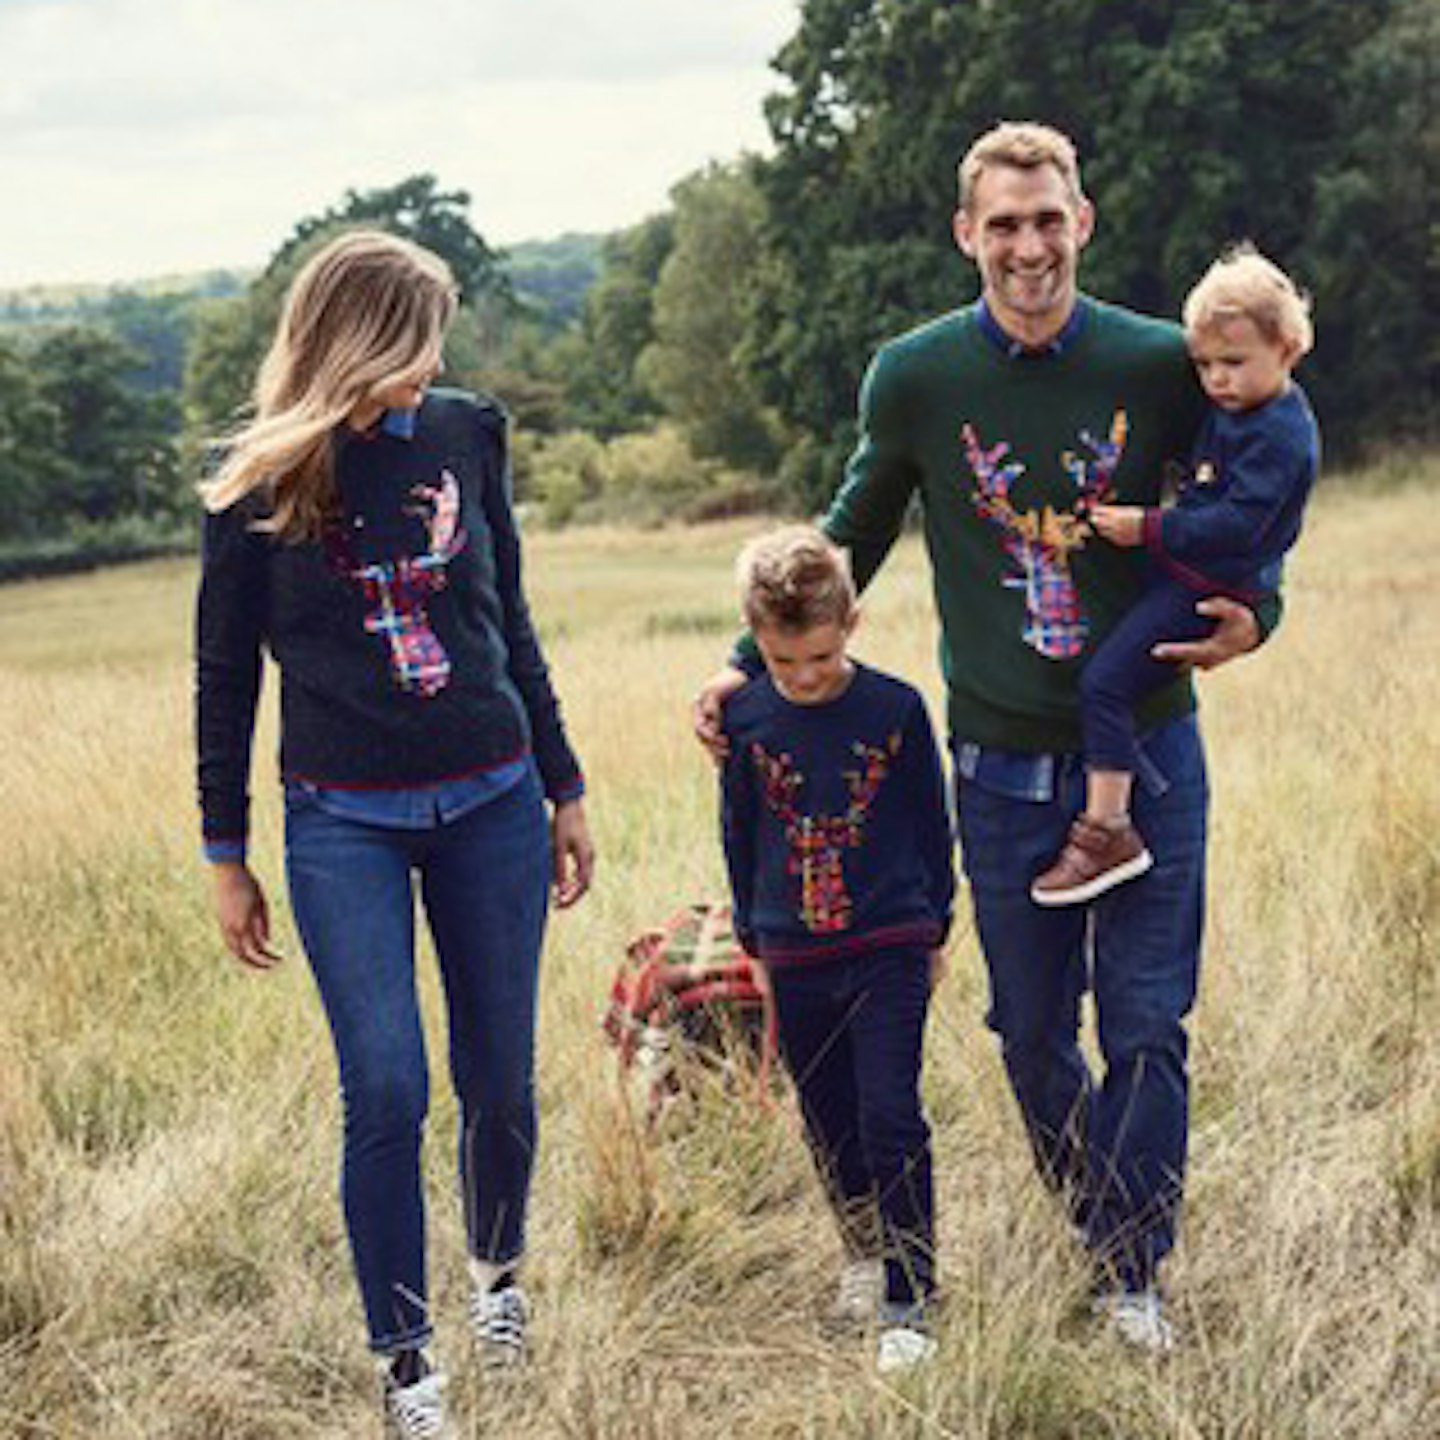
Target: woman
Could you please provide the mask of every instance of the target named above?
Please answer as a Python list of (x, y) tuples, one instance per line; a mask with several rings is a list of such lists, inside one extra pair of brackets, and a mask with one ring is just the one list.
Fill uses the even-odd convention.
[(533, 1061), (538, 961), (550, 888), (562, 908), (584, 895), (594, 867), (578, 764), (569, 746), (521, 586), (519, 541), (509, 496), (505, 417), (492, 403), (429, 388), (456, 303), (453, 279), (439, 257), (392, 235), (355, 231), (323, 247), (297, 275), (255, 387), (255, 419), (230, 441), (216, 475), (201, 488), (208, 509), (197, 627), (199, 791), (219, 922), (230, 951), (261, 971), (275, 965), (265, 896), (246, 862), (247, 782), (264, 647), (281, 672), (280, 766), (285, 788), (287, 874), (291, 905), (335, 1040), (344, 1104), (343, 1205), (372, 1348), (382, 1359), (387, 1418), (403, 1436), (445, 1435), (441, 1375), (430, 1358), (420, 1144), (428, 1097), (426, 1057), (415, 987), (413, 877), (436, 945), (448, 1014), (451, 1076), (461, 1105), (459, 1167), (474, 1290), (470, 1316), (485, 1359), (503, 1364), (523, 1357), (526, 1304), (518, 1279), (536, 1132)]

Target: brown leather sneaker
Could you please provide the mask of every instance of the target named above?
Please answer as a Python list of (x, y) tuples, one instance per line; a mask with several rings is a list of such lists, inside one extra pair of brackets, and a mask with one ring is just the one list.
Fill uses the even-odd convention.
[(1074, 820), (1065, 846), (1055, 863), (1033, 882), (1030, 893), (1033, 901), (1040, 906), (1055, 907), (1084, 903), (1149, 870), (1155, 863), (1141, 836), (1127, 818), (1116, 822), (1097, 823), (1083, 815)]

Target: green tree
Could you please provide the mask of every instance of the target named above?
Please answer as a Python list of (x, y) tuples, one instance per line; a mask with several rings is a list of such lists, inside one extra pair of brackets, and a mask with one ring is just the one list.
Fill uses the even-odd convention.
[(981, 114), (967, 100), (966, 79), (983, 19), (980, 7), (891, 0), (806, 0), (799, 29), (773, 62), (787, 86), (766, 101), (766, 115), (777, 149), (755, 172), (766, 209), (748, 332), (740, 354), (761, 395), (802, 438), (786, 459), (785, 482), (798, 502), (817, 505), (830, 493), (853, 438), (854, 397), (867, 357), (880, 340), (965, 297), (970, 280), (950, 240), (949, 217), (956, 152), (967, 129), (978, 128)]
[(575, 424), (601, 435), (610, 436), (643, 428), (659, 418), (660, 404), (636, 372), (640, 355), (654, 339), (654, 294), (662, 266), (674, 245), (674, 217), (667, 211), (606, 238), (600, 277), (585, 298), (580, 329), (557, 345), (556, 362), (564, 375)]
[(1326, 429), (1328, 438), (1362, 450), (1404, 439), (1433, 440), (1440, 435), (1440, 164), (1440, 0), (1400, 0), (1387, 24), (1356, 48), (1347, 92), (1339, 162), (1318, 177), (1315, 221), (1309, 241), (1302, 247), (1302, 272), (1317, 294), (1317, 355), (1310, 383), (1322, 415), (1340, 420)]
[(60, 444), (58, 412), (42, 392), (32, 360), (16, 345), (0, 338), (0, 539), (10, 540), (39, 534), (59, 526), (58, 498), (70, 484), (70, 468)]
[(727, 166), (715, 165), (681, 182), (672, 192), (675, 242), (659, 273), (653, 301), (654, 340), (640, 353), (637, 375), (684, 430), (695, 452), (743, 468), (764, 471), (775, 464), (781, 447), (777, 419), (762, 406), (749, 377), (737, 360), (745, 332), (745, 313), (754, 284), (753, 270), (765, 205), (744, 163)]
[(105, 523), (129, 515), (171, 514), (181, 501), (178, 463), (170, 432), (174, 420), (172, 396), (145, 394), (130, 379), (141, 357), (103, 328), (68, 326), (44, 334), (31, 355), (39, 400), (54, 415), (54, 442), (63, 462), (48, 493), (48, 507), (60, 520)]

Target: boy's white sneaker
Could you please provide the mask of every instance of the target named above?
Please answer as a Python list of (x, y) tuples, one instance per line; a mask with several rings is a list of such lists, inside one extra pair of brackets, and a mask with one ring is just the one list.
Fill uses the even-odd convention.
[(878, 1258), (862, 1258), (848, 1261), (841, 1268), (831, 1311), (831, 1318), (837, 1325), (854, 1326), (869, 1326), (875, 1323), (879, 1315), (884, 1296), (885, 1269), (883, 1260)]
[(877, 1371), (882, 1374), (898, 1374), (910, 1371), (930, 1361), (937, 1352), (937, 1341), (922, 1330), (907, 1325), (892, 1325), (882, 1330), (879, 1336), (877, 1351)]
[(470, 1321), (479, 1350), (481, 1364), (487, 1369), (500, 1370), (522, 1365), (527, 1358), (526, 1330), (529, 1314), (528, 1298), (518, 1284), (511, 1283), (490, 1289), (475, 1288), (470, 1305)]
[(400, 1440), (453, 1440), (454, 1433), (447, 1423), (443, 1395), (445, 1379), (437, 1370), (408, 1385), (400, 1386), (387, 1379), (385, 1385), (384, 1402), (388, 1433)]
[(1116, 1291), (1096, 1297), (1093, 1307), (1095, 1314), (1106, 1321), (1113, 1333), (1130, 1347), (1156, 1355), (1167, 1354), (1174, 1350), (1176, 1343), (1175, 1328), (1166, 1316), (1159, 1292), (1152, 1287), (1138, 1291)]

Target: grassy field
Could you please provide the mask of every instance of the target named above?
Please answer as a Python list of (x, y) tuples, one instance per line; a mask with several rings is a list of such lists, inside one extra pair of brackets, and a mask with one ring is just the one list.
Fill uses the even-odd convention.
[[(827, 1341), (819, 1325), (838, 1256), (788, 1108), (765, 1114), (710, 1093), (661, 1142), (647, 1145), (627, 1116), (596, 1021), (624, 939), (683, 900), (720, 891), (712, 776), (687, 735), (687, 697), (721, 654), (732, 623), (728, 564), (743, 531), (537, 536), (529, 547), (530, 588), (589, 780), (602, 868), (593, 897), (554, 924), (546, 957), (541, 1076), (544, 1130), (532, 1225), (537, 1363), (522, 1383), (485, 1390), (466, 1363), (462, 1232), (450, 1189), (452, 1108), (439, 1075), (429, 1151), (436, 1308), (464, 1433), (544, 1440), (844, 1436), (1152, 1440), (1431, 1440), (1440, 1434), (1440, 864), (1440, 467), (1418, 485), (1330, 484), (1292, 567), (1286, 626), (1264, 654), (1202, 681), (1216, 786), (1209, 947), (1194, 1035), (1194, 1147), (1189, 1222), (1169, 1275), (1184, 1348), (1159, 1365), (1124, 1354), (1083, 1317), (1084, 1271), (1030, 1167), (983, 1013), (984, 987), (973, 937), (962, 924), (930, 1034), (927, 1089), (936, 1138), (946, 1310), (939, 1363), (898, 1387), (877, 1380), (859, 1343)], [(239, 973), (213, 931), (192, 801), (188, 645), (193, 566), (170, 562), (0, 589), (0, 1437), (367, 1437), (379, 1432), (334, 1188), (338, 1127), (333, 1063), (304, 962), (279, 905), (288, 965), (271, 978)], [(908, 543), (874, 589), (857, 650), (937, 691), (925, 562)], [(258, 749), (258, 867), (281, 899), (270, 721)]]

